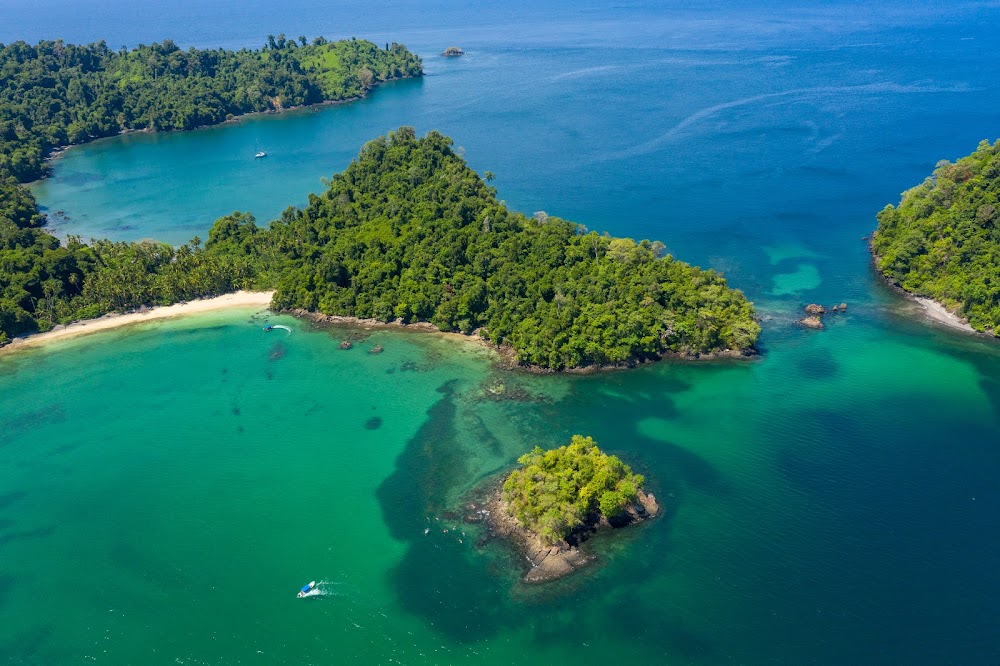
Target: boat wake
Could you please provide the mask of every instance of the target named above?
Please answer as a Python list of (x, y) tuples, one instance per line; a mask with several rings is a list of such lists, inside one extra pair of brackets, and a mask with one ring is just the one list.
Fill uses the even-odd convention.
[(341, 596), (341, 592), (336, 589), (340, 584), (334, 581), (322, 580), (315, 582), (314, 586), (307, 592), (303, 593), (300, 598), (324, 597), (333, 596)]

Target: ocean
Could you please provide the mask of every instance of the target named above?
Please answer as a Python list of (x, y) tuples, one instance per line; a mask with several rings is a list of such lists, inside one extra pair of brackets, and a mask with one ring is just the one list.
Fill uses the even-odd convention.
[[(1000, 54), (998, 7), (990, 3), (698, 3), (449, 3), (211, 2), (168, 5), (60, 0), (23, 5), (0, 1), (0, 42), (51, 38), (129, 46), (169, 38), (183, 46), (253, 48), (278, 32), (403, 42), (424, 57), (426, 77), (383, 85), (361, 102), (261, 117), (182, 134), (129, 135), (70, 149), (54, 162), (54, 176), (32, 187), (59, 235), (185, 242), (232, 210), (250, 210), (262, 224), (322, 188), (321, 180), (343, 169), (366, 141), (402, 125), (449, 134), (474, 169), (494, 171), (500, 198), (527, 215), (539, 210), (617, 235), (661, 240), (681, 260), (720, 270), (757, 305), (763, 328), (760, 358), (742, 362), (661, 364), (589, 376), (535, 376), (494, 370), (484, 351), (420, 333), (315, 328), (288, 317), (236, 310), (103, 333), (0, 356), (0, 657), (10, 663), (609, 663), (996, 663), (999, 657), (1000, 344), (930, 323), (872, 272), (866, 244), (878, 211), (929, 175), (938, 159), (956, 159), (1000, 135), (1000, 90), (989, 66)], [(576, 432), (590, 436), (644, 474), (666, 515), (595, 547), (597, 564), (563, 581), (533, 588), (518, 582), (522, 562), (461, 519), (465, 497), (536, 444), (557, 447)], [(807, 303), (849, 303), (821, 332), (804, 330), (795, 323)], [(325, 595), (300, 601), (294, 592), (317, 579)], [(292, 326), (291, 335), (261, 332), (267, 320)], [(453, 60), (436, 55), (452, 44), (468, 53)]]

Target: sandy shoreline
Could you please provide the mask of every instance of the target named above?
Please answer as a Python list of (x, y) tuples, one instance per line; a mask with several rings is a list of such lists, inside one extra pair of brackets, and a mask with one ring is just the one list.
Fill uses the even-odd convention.
[(970, 326), (966, 320), (952, 313), (943, 305), (929, 298), (917, 296), (911, 296), (923, 309), (927, 317), (954, 329), (975, 334), (977, 331)]
[(901, 294), (907, 299), (916, 303), (922, 310), (925, 317), (951, 328), (968, 333), (980, 333), (970, 326), (967, 320), (953, 313), (942, 304), (930, 298), (916, 295), (904, 289), (885, 274), (878, 269), (880, 258), (874, 251), (870, 237), (867, 243), (872, 260), (870, 265), (872, 269), (889, 287)]
[(120, 314), (113, 313), (99, 318), (80, 321), (63, 326), (59, 326), (50, 331), (12, 339), (11, 343), (0, 349), (0, 353), (14, 349), (21, 349), (38, 346), (55, 340), (66, 339), (144, 322), (234, 308), (255, 307), (267, 308), (270, 304), (274, 291), (256, 292), (240, 291), (212, 298), (202, 299), (166, 306), (156, 307), (143, 311)]

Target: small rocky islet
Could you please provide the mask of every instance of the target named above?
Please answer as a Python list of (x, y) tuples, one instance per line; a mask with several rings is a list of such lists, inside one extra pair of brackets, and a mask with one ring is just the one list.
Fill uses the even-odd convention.
[(827, 307), (813, 303), (805, 306), (804, 310), (808, 316), (797, 322), (808, 329), (820, 330), (824, 328), (822, 316), (828, 314), (835, 314), (847, 312), (847, 303), (841, 302), (840, 304)]
[(662, 511), (654, 496), (642, 489), (645, 480), (617, 457), (602, 453), (592, 438), (574, 434), (569, 445), (546, 451), (538, 447), (518, 459), (519, 467), (487, 486), (483, 498), (467, 503), (464, 508), (464, 521), (468, 523), (484, 523), (488, 529), (488, 536), (505, 540), (518, 550), (531, 565), (523, 578), (526, 583), (542, 583), (567, 576), (595, 559), (595, 555), (582, 548), (583, 544), (599, 531), (618, 529), (656, 517)]

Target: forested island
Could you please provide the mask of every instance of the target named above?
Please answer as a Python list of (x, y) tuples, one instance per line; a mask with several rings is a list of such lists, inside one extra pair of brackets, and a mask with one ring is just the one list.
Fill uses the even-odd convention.
[(508, 474), (487, 501), (482, 512), (494, 533), (512, 541), (532, 564), (525, 579), (530, 582), (540, 582), (567, 575), (590, 560), (591, 556), (580, 551), (579, 546), (600, 528), (620, 527), (656, 516), (660, 509), (654, 497), (642, 490), (644, 479), (616, 457), (602, 453), (592, 438), (574, 435), (568, 445), (547, 451), (538, 447), (518, 459), (519, 467)]
[(0, 346), (16, 335), (47, 330), (57, 324), (147, 305), (164, 304), (221, 293), (243, 284), (239, 267), (221, 268), (217, 259), (200, 253), (200, 239), (176, 249), (159, 243), (128, 244), (99, 241), (88, 247), (73, 237), (65, 245), (42, 229), (46, 222), (30, 192), (19, 184), (47, 175), (46, 157), (56, 148), (134, 130), (181, 130), (223, 122), (237, 115), (359, 97), (383, 80), (422, 75), (421, 60), (400, 44), (387, 44), (383, 50), (371, 42), (355, 39), (330, 42), (323, 38), (288, 40), (281, 34), (259, 50), (182, 50), (170, 41), (129, 50), (111, 51), (104, 42), (79, 46), (56, 41), (0, 45)]
[(404, 46), (393, 43), (383, 49), (368, 41), (354, 39), (329, 42), (323, 38), (290, 40), (281, 35), (259, 50), (182, 50), (170, 40), (129, 50), (111, 51), (104, 42), (86, 45), (65, 44), (61, 41), (43, 41), (34, 46), (21, 42), (0, 46), (0, 174), (8, 173), (21, 182), (34, 180), (46, 174), (45, 160), (54, 148), (137, 130), (185, 130), (219, 123), (239, 115), (360, 97), (381, 81), (422, 75), (421, 60)]
[(663, 244), (601, 235), (552, 216), (527, 217), (507, 209), (489, 186), (452, 149), (452, 140), (434, 131), (419, 139), (412, 128), (405, 127), (368, 143), (345, 171), (334, 176), (323, 194), (311, 196), (305, 209), (289, 208), (265, 230), (249, 214), (235, 213), (215, 222), (203, 247), (199, 238), (176, 249), (164, 244), (96, 242), (89, 247), (73, 239), (64, 247), (36, 227), (42, 222), (29, 195), (10, 183), (14, 206), (6, 224), (15, 245), (1, 252), (4, 289), (1, 324), (7, 337), (74, 319), (244, 289), (276, 289), (272, 307), (398, 323), (431, 322), (443, 331), (475, 332), (499, 347), (511, 350), (517, 363), (549, 369), (625, 364), (672, 355), (751, 354), (760, 329), (751, 304), (719, 275), (663, 256)]
[(974, 153), (952, 164), (944, 160), (922, 184), (904, 193), (898, 207), (889, 205), (878, 214), (878, 228), (870, 241), (877, 268), (889, 281), (914, 295), (930, 298), (966, 319), (974, 329), (996, 335), (1000, 328), (1000, 140), (992, 144), (983, 140)]

